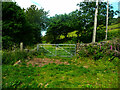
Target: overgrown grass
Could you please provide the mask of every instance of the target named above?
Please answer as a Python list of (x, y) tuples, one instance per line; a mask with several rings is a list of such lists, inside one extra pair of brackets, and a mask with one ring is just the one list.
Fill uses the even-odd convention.
[(108, 37), (109, 41), (111, 39), (117, 38), (115, 37), (120, 37), (120, 29), (112, 29), (114, 30), (109, 30), (108, 33)]
[(25, 60), (29, 60), (33, 58), (33, 57), (41, 54), (42, 53), (40, 53), (36, 51), (29, 52), (17, 50), (15, 51), (2, 51), (2, 64), (4, 64), (13, 65), (16, 61), (21, 60), (23, 62), (25, 62)]
[(120, 23), (116, 24), (115, 24), (108, 26), (109, 31), (110, 30), (118, 28), (120, 29)]
[[(42, 67), (32, 67), (31, 64), (28, 68), (24, 62), (21, 66), (3, 65), (3, 87), (4, 88), (118, 88), (118, 70), (117, 66), (114, 65), (113, 62), (108, 61), (104, 60), (108, 58), (106, 58), (97, 60), (98, 61), (95, 61), (91, 58), (85, 57), (87, 58), (82, 57), (78, 58), (74, 57), (74, 58), (68, 60), (72, 62), (69, 64), (71, 65), (65, 65), (63, 64), (57, 65), (53, 63), (54, 64), (49, 64)], [(118, 58), (113, 59), (116, 60), (118, 60)], [(66, 59), (67, 62), (68, 59)], [(63, 60), (65, 60), (64, 58)], [(62, 58), (61, 59), (62, 61)]]
[[(99, 46), (97, 47), (93, 47), (93, 48), (90, 46), (85, 48), (87, 49), (85, 50), (81, 50), (78, 56), (77, 56), (70, 58), (63, 57), (61, 58), (57, 56), (55, 57), (46, 57), (52, 59), (57, 59), (63, 62), (66, 61), (70, 64), (68, 65), (61, 64), (57, 65), (54, 63), (46, 65), (45, 65), (42, 67), (34, 67), (31, 65), (27, 66), (25, 62), (24, 61), (29, 58), (33, 58), (34, 56), (38, 58), (46, 58), (45, 54), (41, 52), (34, 52), (30, 53), (24, 52), (6, 52), (8, 51), (3, 52), (2, 59), (3, 64), (2, 67), (2, 76), (3, 81), (2, 84), (3, 88), (118, 88), (118, 68), (119, 70), (118, 66), (120, 66), (120, 61), (118, 57), (113, 58), (114, 56), (114, 52), (107, 50), (111, 48), (103, 47), (101, 45), (101, 50)], [(117, 34), (118, 29), (114, 30), (112, 30), (108, 32), (108, 38), (110, 39), (114, 37), (118, 36), (118, 32)], [(19, 60), (21, 60), (23, 63), (20, 65), (13, 66), (14, 63)], [(50, 48), (47, 49), (51, 50)], [(64, 52), (60, 52), (63, 53), (64, 55)]]

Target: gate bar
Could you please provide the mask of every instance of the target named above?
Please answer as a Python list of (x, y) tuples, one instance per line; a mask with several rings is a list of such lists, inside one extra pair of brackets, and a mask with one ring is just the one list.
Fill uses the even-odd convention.
[(37, 44), (40, 45), (77, 45), (75, 44)]

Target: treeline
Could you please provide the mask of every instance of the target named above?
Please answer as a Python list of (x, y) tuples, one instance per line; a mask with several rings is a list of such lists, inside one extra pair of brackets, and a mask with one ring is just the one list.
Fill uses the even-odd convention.
[(25, 9), (21, 9), (20, 6), (16, 5), (18, 4), (14, 2), (3, 2), (2, 5), (2, 43), (3, 49), (7, 49), (13, 47), (13, 45), (19, 45), (20, 42), (23, 42), (24, 44), (24, 46), (29, 45), (35, 44), (36, 43), (40, 43), (41, 41), (41, 30), (45, 28), (47, 25), (47, 21), (48, 17), (47, 19), (48, 12), (44, 11), (44, 9), (43, 8), (39, 9), (34, 5), (31, 5), (29, 8)]
[[(49, 27), (46, 34), (45, 39), (46, 40), (51, 43), (68, 43), (68, 41), (71, 41), (71, 43), (75, 43), (80, 42), (87, 43), (92, 42), (92, 39), (94, 24), (95, 10), (96, 6), (96, 2), (82, 2), (76, 5), (80, 8), (79, 9), (68, 14), (56, 15), (55, 16), (50, 18), (49, 21)], [(105, 2), (99, 2), (98, 10), (97, 23), (97, 30), (96, 41), (99, 41), (105, 39), (105, 28), (102, 27), (106, 25), (107, 3)], [(109, 5), (109, 25), (117, 19), (113, 19), (114, 15), (117, 15), (118, 11), (113, 11), (113, 6), (111, 5)], [(71, 35), (74, 34), (76, 35)]]
[[(45, 12), (43, 8), (38, 9), (35, 5), (31, 5), (29, 8), (25, 9), (23, 9), (14, 2), (3, 2), (2, 5), (2, 43), (3, 49), (7, 49), (11, 47), (13, 47), (13, 45), (19, 45), (21, 41), (22, 42), (24, 43), (24, 46), (28, 45), (32, 45), (37, 43), (41, 43), (43, 38), (46, 42), (53, 43), (68, 43), (68, 41), (71, 41), (73, 43), (79, 42), (88, 43), (92, 41), (92, 37), (94, 25), (94, 20), (96, 4), (95, 2), (82, 2), (76, 5), (80, 8), (68, 14), (55, 15), (55, 16), (49, 18), (48, 16), (48, 12), (46, 10)], [(106, 16), (107, 6), (106, 8), (107, 3), (105, 2), (99, 2), (98, 15), (97, 30), (96, 41), (99, 41), (104, 39), (105, 37), (105, 28), (102, 27), (105, 26), (106, 22)], [(113, 8), (110, 4), (109, 6), (109, 25), (117, 19), (115, 19), (113, 18), (116, 13), (117, 16), (118, 11), (113, 11), (112, 8)], [(45, 35), (42, 39), (41, 32), (43, 30), (47, 30), (46, 37)], [(72, 34), (74, 33), (75, 35)]]

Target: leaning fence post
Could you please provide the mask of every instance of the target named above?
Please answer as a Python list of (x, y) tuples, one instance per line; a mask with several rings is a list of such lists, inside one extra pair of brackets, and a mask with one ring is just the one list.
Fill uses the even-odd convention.
[(58, 45), (55, 45), (55, 56), (57, 56), (57, 49)]
[(23, 42), (21, 42), (20, 45), (20, 50), (23, 51)]
[(80, 47), (80, 43), (77, 43), (76, 46), (76, 55), (77, 55)]
[(75, 44), (75, 57), (77, 53), (77, 44)]
[(39, 49), (39, 45), (37, 45), (37, 52)]

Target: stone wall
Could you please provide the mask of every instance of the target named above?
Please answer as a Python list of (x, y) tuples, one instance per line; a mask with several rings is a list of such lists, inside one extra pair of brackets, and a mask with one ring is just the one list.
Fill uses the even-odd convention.
[(101, 47), (107, 47), (109, 49), (114, 50), (120, 53), (120, 43), (112, 43), (108, 41), (102, 41), (104, 42), (96, 43), (98, 42), (94, 43), (84, 43), (80, 44), (82, 43), (77, 43), (76, 48), (76, 54), (78, 54), (78, 52), (84, 49), (86, 49), (84, 48), (90, 45), (93, 47), (95, 46), (99, 47), (103, 46)]

